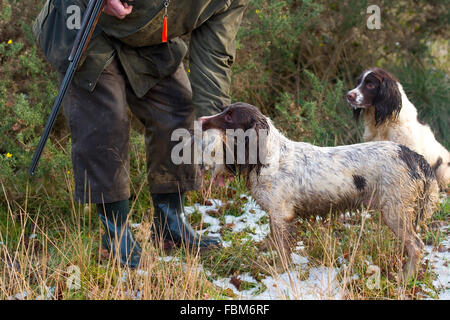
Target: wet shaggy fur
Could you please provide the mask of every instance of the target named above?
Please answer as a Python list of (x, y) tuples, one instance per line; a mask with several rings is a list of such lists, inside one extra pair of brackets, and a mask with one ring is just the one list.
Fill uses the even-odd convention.
[(214, 116), (200, 118), (203, 130), (215, 129), (222, 132), (222, 139), (225, 139), (224, 133), (226, 129), (241, 128), (245, 130), (260, 127), (269, 129), (265, 144), (265, 159), (260, 159), (252, 168), (245, 164), (232, 164), (222, 168), (233, 173), (239, 172), (247, 176), (250, 192), (259, 205), (269, 213), (272, 237), (276, 242), (279, 253), (288, 259), (290, 251), (289, 235), (295, 218), (319, 215), (325, 216), (333, 212), (344, 212), (348, 210), (359, 209), (363, 206), (380, 211), (383, 220), (386, 224), (403, 243), (409, 256), (404, 275), (413, 275), (417, 270), (424, 244), (417, 234), (415, 224), (424, 221), (431, 216), (438, 200), (438, 186), (433, 172), (423, 157), (405, 147), (389, 141), (373, 142), (337, 147), (319, 147), (307, 143), (291, 141), (276, 129), (269, 118), (265, 117), (256, 107), (243, 103), (237, 103), (229, 106), (221, 113)]
[(434, 170), (441, 189), (445, 190), (450, 182), (450, 154), (435, 138), (429, 126), (418, 121), (416, 108), (408, 99), (401, 85), (397, 79), (386, 71), (378, 68), (365, 70), (358, 79), (356, 87), (347, 93), (347, 100), (353, 108), (354, 115), (357, 120), (363, 113), (365, 127), (364, 136), (364, 142), (389, 140), (406, 146), (423, 156)]

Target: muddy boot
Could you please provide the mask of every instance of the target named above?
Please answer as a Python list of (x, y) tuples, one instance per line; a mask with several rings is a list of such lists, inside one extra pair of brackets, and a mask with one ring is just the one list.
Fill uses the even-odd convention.
[(99, 217), (102, 222), (105, 229), (105, 233), (102, 237), (102, 248), (110, 252), (115, 256), (118, 254), (119, 261), (122, 266), (127, 266), (133, 269), (137, 268), (139, 265), (141, 253), (141, 248), (135, 239), (127, 223), (127, 218), (129, 211), (129, 202), (127, 200), (117, 202), (104, 204), (98, 204)]
[(178, 245), (184, 245), (190, 250), (199, 248), (201, 250), (221, 247), (220, 239), (213, 237), (199, 235), (190, 225), (184, 212), (184, 193), (170, 193), (166, 194), (152, 194), (152, 197), (155, 211), (154, 218), (154, 224), (156, 235), (162, 238), (162, 239), (172, 241)]

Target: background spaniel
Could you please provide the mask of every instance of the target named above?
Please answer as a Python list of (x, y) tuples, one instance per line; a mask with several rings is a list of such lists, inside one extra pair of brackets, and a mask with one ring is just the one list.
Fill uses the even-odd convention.
[(424, 156), (435, 172), (440, 187), (445, 190), (450, 182), (450, 154), (435, 138), (429, 126), (420, 123), (417, 118), (417, 110), (407, 97), (402, 86), (396, 78), (384, 70), (377, 68), (365, 70), (357, 81), (357, 86), (347, 93), (347, 100), (352, 107), (356, 120), (363, 112), (365, 129), (364, 134), (364, 142), (389, 140), (406, 146)]

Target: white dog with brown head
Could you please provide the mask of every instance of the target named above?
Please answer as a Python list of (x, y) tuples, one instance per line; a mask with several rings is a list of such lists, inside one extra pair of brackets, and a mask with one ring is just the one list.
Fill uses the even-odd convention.
[(357, 81), (356, 87), (348, 92), (347, 100), (352, 107), (356, 120), (362, 112), (364, 119), (364, 141), (392, 141), (406, 146), (424, 156), (435, 172), (440, 187), (445, 190), (450, 182), (450, 153), (436, 140), (432, 131), (429, 126), (419, 122), (417, 118), (417, 110), (407, 97), (402, 86), (396, 78), (384, 70), (377, 68), (372, 68), (363, 72)]

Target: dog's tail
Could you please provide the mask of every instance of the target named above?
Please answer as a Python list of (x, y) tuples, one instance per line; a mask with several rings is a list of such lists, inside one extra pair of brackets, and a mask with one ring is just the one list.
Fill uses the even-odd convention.
[(417, 229), (425, 225), (424, 222), (431, 218), (439, 200), (439, 188), (435, 173), (430, 165), (423, 156), (413, 151), (406, 146), (400, 145), (399, 154), (400, 158), (405, 162), (409, 170), (410, 176), (417, 188), (417, 197), (415, 209), (415, 225)]

